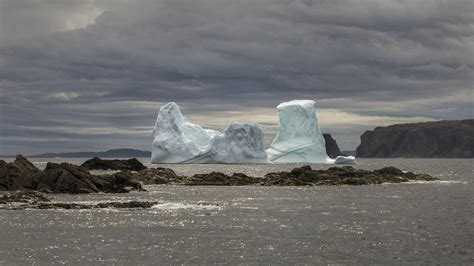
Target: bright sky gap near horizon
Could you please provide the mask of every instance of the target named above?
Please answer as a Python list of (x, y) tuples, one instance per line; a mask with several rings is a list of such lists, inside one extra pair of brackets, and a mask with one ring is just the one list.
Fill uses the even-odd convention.
[(433, 0), (390, 1), (294, 0), (198, 0), (137, 1), (113, 0), (60, 1), (0, 0), (0, 154), (36, 154), (45, 152), (94, 151), (126, 147), (150, 150), (152, 139), (151, 131), (160, 106), (169, 101), (177, 101), (187, 119), (204, 127), (222, 130), (230, 121), (259, 123), (264, 127), (267, 145), (273, 137), (278, 125), (277, 103), (294, 99), (313, 99), (317, 101), (317, 113), (322, 131), (334, 135), (342, 150), (354, 150), (359, 144), (359, 137), (365, 130), (388, 124), (449, 119), (474, 118), (474, 0), (437, 1)]

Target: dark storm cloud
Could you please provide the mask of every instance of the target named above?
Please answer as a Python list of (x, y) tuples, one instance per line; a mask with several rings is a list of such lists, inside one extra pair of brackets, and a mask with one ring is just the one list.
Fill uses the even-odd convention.
[[(355, 148), (359, 135), (348, 137), (347, 132), (359, 132), (375, 126), (372, 117), (404, 117), (409, 121), (414, 117), (421, 119), (454, 119), (472, 117), (474, 62), (474, 4), (470, 1), (309, 1), (271, 0), (225, 1), (211, 0), (189, 1), (91, 1), (4, 1), (0, 2), (0, 37), (1, 135), (2, 153), (24, 152), (31, 153), (31, 149), (49, 151), (57, 134), (63, 134), (62, 150), (83, 150), (84, 145), (95, 148), (109, 148), (123, 146), (148, 148), (149, 140), (145, 128), (151, 129), (160, 103), (177, 100), (188, 115), (207, 117), (206, 125), (217, 128), (228, 120), (240, 118), (242, 114), (253, 114), (257, 122), (271, 124), (275, 122), (257, 116), (260, 107), (269, 117), (276, 114), (271, 108), (282, 101), (298, 98), (319, 99), (319, 107), (342, 110), (346, 114), (345, 118), (366, 116), (366, 124), (347, 121), (346, 128), (325, 118), (326, 130), (340, 137), (346, 148)], [(88, 130), (94, 132), (102, 130), (111, 137), (104, 143), (98, 135), (88, 134)], [(37, 138), (29, 144), (23, 134), (32, 137), (42, 135), (43, 141)], [(270, 134), (275, 130), (275, 126), (268, 126)]]

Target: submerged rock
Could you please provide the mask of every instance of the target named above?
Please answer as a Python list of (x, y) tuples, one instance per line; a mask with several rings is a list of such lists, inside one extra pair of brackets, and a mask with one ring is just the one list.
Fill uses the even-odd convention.
[(120, 209), (127, 208), (125, 209), (137, 208), (142, 209), (146, 208), (150, 208), (154, 205), (158, 204), (158, 202), (152, 201), (153, 202), (147, 201), (128, 201), (124, 202), (105, 202), (94, 204), (73, 203), (73, 202), (69, 203), (61, 202), (50, 202), (34, 204), (27, 208), (40, 209), (96, 209), (113, 208)]
[(35, 204), (39, 202), (48, 202), (51, 200), (44, 195), (44, 194), (34, 191), (20, 191), (18, 192), (4, 195), (0, 197), (0, 204), (17, 203), (24, 203)]
[(138, 159), (134, 158), (123, 160), (116, 159), (112, 160), (106, 160), (96, 157), (88, 160), (84, 162), (81, 166), (82, 166), (90, 170), (119, 170), (136, 171), (140, 171), (148, 168), (142, 164)]
[(0, 209), (12, 210), (35, 209), (92, 209), (115, 208), (121, 209), (125, 208), (129, 209), (134, 208), (150, 208), (160, 202), (155, 201), (120, 201), (102, 202), (94, 204), (67, 202), (55, 202), (51, 200), (45, 195), (41, 193), (33, 191), (21, 191), (19, 192), (11, 193), (0, 197)]

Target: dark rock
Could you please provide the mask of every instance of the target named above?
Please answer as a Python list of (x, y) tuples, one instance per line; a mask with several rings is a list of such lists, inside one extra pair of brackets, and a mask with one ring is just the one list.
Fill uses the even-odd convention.
[(42, 174), (40, 175), (39, 182), (36, 190), (41, 192), (66, 193), (88, 193), (101, 192), (92, 181), (94, 177), (89, 172), (89, 170), (83, 167), (77, 166), (67, 163), (55, 164), (57, 163), (48, 163)]
[(306, 165), (307, 166), (298, 167), (293, 169), (289, 172), (284, 172), (268, 173), (265, 177), (262, 185), (267, 186), (308, 186), (313, 185), (313, 183), (318, 177), (316, 173), (314, 173), (310, 166)]
[(35, 175), (41, 172), (41, 170), (39, 169), (32, 163), (23, 156), (20, 154), (19, 153), (16, 157), (14, 162), (13, 163), (21, 172), (31, 176), (31, 175)]
[(257, 184), (261, 181), (261, 178), (256, 178), (247, 176), (241, 173), (235, 173), (231, 176), (229, 176), (219, 172), (214, 172), (203, 174), (197, 174), (190, 177), (186, 177), (178, 176), (172, 169), (164, 168), (151, 168), (134, 173), (130, 173), (130, 178), (136, 181), (142, 182), (144, 184), (177, 184), (193, 186), (201, 185), (230, 186), (250, 185)]
[(116, 173), (109, 175), (101, 175), (95, 176), (92, 180), (96, 186), (101, 192), (110, 193), (126, 193), (134, 190), (137, 191), (146, 191), (142, 187), (140, 183), (131, 179), (131, 173), (126, 171)]
[(250, 185), (257, 184), (261, 182), (261, 178), (250, 177), (244, 174), (240, 173), (235, 173), (231, 176), (229, 176), (219, 172), (213, 172), (205, 174), (197, 174), (190, 177), (185, 180), (183, 184), (191, 186), (202, 185), (225, 186), (237, 186)]
[(42, 171), (37, 168), (30, 162), (26, 158), (21, 155), (18, 155), (13, 163), (7, 163), (0, 159), (0, 190), (6, 191), (19, 190), (27, 190), (34, 189), (36, 186), (38, 181), (38, 177), (41, 172)]
[(333, 185), (363, 185), (389, 183), (398, 183), (417, 180), (432, 181), (437, 179), (425, 174), (416, 174), (409, 172), (404, 172), (394, 167), (388, 167), (372, 171), (368, 171), (354, 168), (350, 166), (338, 167), (332, 167), (325, 170), (313, 170), (308, 166), (298, 167), (289, 172), (284, 172), (270, 173), (266, 175), (262, 185), (267, 186), (310, 186)]
[(90, 170), (117, 170), (136, 171), (140, 171), (146, 169), (146, 168), (139, 160), (135, 158), (124, 160), (120, 160), (116, 159), (112, 160), (106, 160), (96, 157), (88, 160), (84, 162), (81, 166), (82, 166)]
[(158, 202), (152, 201), (129, 201), (125, 202), (111, 202), (99, 203), (94, 206), (94, 208), (150, 208), (154, 205), (158, 204)]
[(356, 152), (358, 157), (387, 158), (395, 158), (400, 157), (411, 158), (415, 157), (428, 158), (474, 158), (474, 119), (469, 120), (428, 122), (422, 123), (392, 125), (385, 127), (378, 127), (373, 130), (366, 131), (361, 137), (361, 143)]
[(43, 192), (64, 193), (92, 193), (96, 192), (119, 193), (129, 192), (131, 190), (143, 190), (140, 184), (130, 179), (129, 174), (121, 172), (110, 175), (95, 176), (89, 173), (89, 170), (83, 167), (74, 165), (67, 163), (56, 164), (54, 163), (48, 163), (42, 174), (40, 175), (36, 190)]
[(142, 183), (146, 185), (157, 184), (178, 183), (182, 183), (184, 180), (184, 178), (177, 175), (172, 169), (166, 168), (150, 168), (131, 174), (130, 178), (134, 180)]
[[(309, 165), (298, 167), (288, 172), (269, 173), (263, 178), (251, 177), (241, 173), (235, 173), (230, 176), (219, 172), (213, 172), (205, 174), (197, 174), (190, 177), (178, 176), (173, 170), (166, 168), (154, 168), (142, 170), (137, 172), (123, 171), (106, 175), (92, 175), (87, 168), (66, 163), (57, 164), (49, 162), (42, 172), (22, 156), (18, 156), (14, 163), (7, 163), (0, 160), (0, 190), (35, 190), (43, 192), (62, 193), (92, 193), (96, 192), (115, 193), (122, 193), (134, 190), (144, 190), (139, 182), (146, 184), (176, 184), (193, 186), (204, 185), (227, 186), (259, 185), (270, 186), (310, 186), (333, 185), (360, 185), (388, 183), (397, 183), (418, 180), (432, 181), (437, 179), (429, 175), (404, 172), (394, 167), (387, 167), (372, 171), (357, 169), (349, 166), (328, 168), (327, 170), (313, 170)], [(43, 202), (34, 208), (98, 208), (103, 205), (94, 207), (70, 204), (65, 206), (60, 203), (46, 203), (42, 200), (35, 198), (35, 194), (17, 194), (18, 199), (0, 198), (0, 204), (6, 204), (10, 201)]]
[(121, 193), (128, 192), (132, 190), (143, 190), (140, 183), (130, 179), (130, 173), (125, 172), (121, 172), (109, 175), (99, 175), (97, 176), (90, 174), (89, 170), (83, 167), (65, 163), (57, 164), (49, 162), (43, 172), (34, 166), (34, 165), (19, 154), (13, 163), (6, 163), (0, 159), (0, 190), (14, 191), (15, 190), (33, 190), (42, 192), (61, 193), (92, 193), (96, 192), (115, 193)]
[(332, 167), (325, 170), (312, 170), (310, 166), (307, 165), (295, 168), (288, 172), (283, 172), (269, 173), (263, 178), (251, 177), (241, 173), (235, 173), (230, 176), (220, 172), (213, 172), (205, 174), (196, 174), (190, 177), (181, 177), (176, 175), (172, 169), (163, 168), (149, 169), (134, 173), (125, 172), (131, 179), (142, 182), (146, 184), (167, 184), (171, 183), (175, 184), (193, 186), (236, 186), (253, 185), (276, 186), (310, 186), (333, 185), (361, 185), (405, 182), (415, 180), (420, 180), (431, 181), (436, 179), (428, 175), (404, 172), (394, 167), (387, 167), (373, 171), (369, 171), (355, 168), (350, 166), (338, 167)]
[(291, 170), (291, 174), (294, 176), (298, 176), (305, 172), (311, 171), (312, 170), (310, 166), (309, 165), (305, 165), (305, 166), (298, 167)]
[(158, 204), (160, 202), (152, 201), (145, 201), (105, 202), (95, 204), (91, 204), (70, 202), (56, 202), (52, 201), (42, 193), (31, 191), (22, 191), (0, 196), (0, 209), (12, 210), (33, 209), (91, 209), (114, 208), (125, 208), (129, 209), (144, 208), (150, 208), (154, 205)]
[(335, 139), (329, 134), (324, 133), (323, 136), (325, 140), (325, 144), (326, 150), (327, 155), (332, 158), (336, 158), (338, 156), (348, 156), (341, 152)]
[(403, 175), (403, 171), (392, 166), (388, 167), (387, 167), (380, 169), (376, 170), (373, 172), (379, 175), (386, 175), (401, 176)]
[(5, 204), (17, 202), (18, 203), (24, 203), (35, 204), (39, 202), (47, 202), (51, 201), (43, 194), (35, 191), (21, 191), (19, 192), (13, 193), (1, 196), (0, 199), (0, 204)]

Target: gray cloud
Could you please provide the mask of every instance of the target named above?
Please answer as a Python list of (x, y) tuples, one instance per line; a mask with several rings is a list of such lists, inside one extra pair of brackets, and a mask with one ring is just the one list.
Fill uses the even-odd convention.
[[(399, 117), (409, 119), (459, 119), (473, 116), (474, 39), (474, 3), (470, 1), (309, 1), (274, 0), (232, 1), (205, 0), (195, 1), (99, 1), (15, 1), (1, 0), (0, 5), (0, 63), (1, 153), (96, 149), (127, 146), (147, 148), (151, 139), (142, 129), (152, 126), (160, 104), (167, 101), (178, 101), (186, 113), (199, 119), (205, 116), (204, 124), (215, 128), (225, 126), (225, 121), (254, 117), (256, 122), (268, 124), (267, 139), (275, 132), (274, 122), (267, 119), (277, 111), (268, 111), (268, 117), (258, 117), (258, 109), (272, 110), (281, 101), (299, 98), (317, 99), (321, 108), (329, 108), (360, 116), (388, 116), (387, 121), (399, 121)], [(327, 122), (323, 130), (336, 134), (344, 149), (354, 149), (358, 144), (358, 132), (374, 127), (373, 119), (365, 119), (366, 124), (337, 125)], [(89, 134), (80, 128), (90, 128), (94, 133), (101, 127), (110, 136), (104, 139), (102, 134)], [(219, 122), (213, 121), (213, 117), (219, 117)]]

